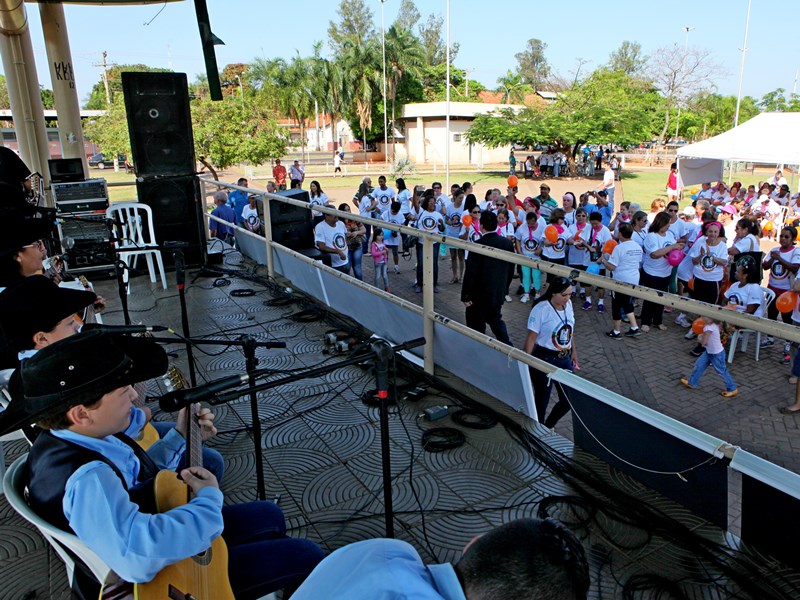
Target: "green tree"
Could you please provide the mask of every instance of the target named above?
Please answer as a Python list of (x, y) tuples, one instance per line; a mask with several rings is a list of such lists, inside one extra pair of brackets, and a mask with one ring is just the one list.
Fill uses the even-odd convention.
[[(437, 101), (444, 101), (446, 97), (446, 63), (442, 63), (435, 65), (427, 65), (423, 67), (420, 76), (419, 83), (424, 93), (424, 100), (432, 102)], [(455, 101), (472, 102), (481, 102), (479, 95), (481, 91), (486, 90), (485, 86), (474, 80), (468, 80), (466, 71), (451, 65), (450, 74), (451, 99)]]
[(421, 18), (421, 15), (413, 1), (414, 0), (402, 0), (400, 6), (397, 16), (393, 25), (398, 29), (403, 29), (411, 33), (413, 33), (414, 28), (418, 23)]
[(535, 91), (542, 88), (550, 74), (551, 69), (544, 54), (547, 44), (538, 39), (528, 39), (525, 49), (521, 52), (514, 55), (517, 61), (517, 72), (521, 78), (521, 82), (532, 86)]
[(375, 37), (374, 18), (372, 11), (364, 0), (340, 0), (337, 11), (339, 22), (330, 21), (327, 32), (329, 44), (334, 57), (338, 57), (343, 51), (347, 43), (365, 42)]
[(244, 97), (247, 78), (247, 73), (249, 69), (249, 65), (244, 63), (232, 63), (225, 66), (220, 74), (221, 83), (223, 95), (231, 95)]
[(313, 115), (314, 105), (311, 93), (312, 82), (310, 61), (303, 58), (297, 53), (289, 63), (284, 63), (277, 75), (277, 96), (280, 113), (290, 116), (300, 128), (302, 154), (305, 156), (306, 142), (306, 122)]
[[(390, 132), (394, 133), (396, 116), (396, 102), (398, 94), (398, 89), (403, 78), (417, 78), (424, 63), (424, 53), (421, 45), (411, 33), (409, 29), (399, 27), (395, 24), (388, 29), (385, 35), (387, 87), (387, 97), (391, 102)], [(392, 139), (394, 144), (394, 135)]]
[(519, 111), (508, 108), (496, 111), (492, 114), (478, 116), (466, 135), (470, 142), (479, 142), (494, 148), (519, 142), (526, 145), (551, 144), (566, 155), (571, 162), (580, 146), (586, 143), (606, 143), (610, 141), (622, 145), (638, 144), (642, 139), (649, 139), (659, 126), (661, 99), (652, 85), (619, 71), (598, 69), (583, 81), (562, 92), (554, 102), (548, 105), (532, 107)]
[(207, 162), (224, 169), (238, 163), (248, 163), (257, 166), (286, 153), (286, 139), (281, 133), (271, 109), (251, 100), (245, 103), (233, 96), (227, 96), (221, 101), (213, 101), (208, 98), (196, 98), (191, 104), (193, 129), (196, 154)]
[[(446, 41), (442, 33), (444, 19), (439, 15), (431, 14), (425, 22), (419, 25), (418, 29), (419, 39), (425, 53), (425, 59), (428, 65), (438, 65), (446, 62)], [(452, 43), (450, 49), (450, 60), (452, 64), (455, 60), (459, 50), (459, 43)]]
[[(707, 91), (703, 91), (687, 99), (687, 107), (682, 111), (680, 119), (680, 129), (686, 137), (694, 140), (717, 135), (733, 128), (736, 108), (736, 96), (732, 95), (725, 96)], [(760, 113), (758, 102), (750, 96), (745, 96), (741, 100), (739, 120), (740, 125)]]
[(765, 112), (800, 112), (800, 96), (796, 94), (791, 94), (787, 100), (786, 94), (784, 88), (779, 88), (763, 95), (761, 99), (758, 103), (759, 107)]
[(365, 43), (347, 43), (341, 58), (345, 79), (348, 83), (349, 97), (351, 108), (351, 115), (357, 117), (358, 126), (353, 128), (355, 132), (359, 130), (366, 150), (367, 135), (372, 126), (372, 117), (375, 110), (375, 104), (380, 95), (380, 88), (382, 81), (381, 51), (377, 40), (371, 40)]
[(56, 108), (55, 104), (54, 95), (53, 91), (42, 86), (40, 86), (40, 93), (43, 106), (44, 110), (52, 110)]
[(106, 106), (104, 101), (103, 109), (107, 111), (101, 117), (95, 117), (85, 121), (83, 129), (85, 137), (99, 146), (105, 154), (115, 156), (120, 153), (130, 156), (131, 152), (130, 141), (125, 107), (122, 94), (118, 94), (110, 105)]
[[(110, 67), (107, 71), (109, 90), (109, 94), (113, 104), (118, 93), (121, 97), (122, 90), (121, 79), (121, 72), (171, 72), (170, 69), (152, 67), (142, 64), (133, 64), (131, 65), (117, 65)], [(104, 110), (107, 106), (105, 88), (102, 77), (100, 81), (94, 85), (84, 106), (85, 109), (94, 110)]]
[(497, 91), (503, 94), (502, 100), (504, 104), (523, 104), (527, 95), (533, 93), (533, 87), (523, 81), (523, 77), (519, 74), (508, 70), (506, 74), (497, 79), (498, 86)]
[(6, 109), (10, 109), (10, 101), (7, 84), (6, 78), (4, 75), (0, 75), (0, 108)]
[(621, 43), (619, 48), (611, 53), (609, 57), (608, 68), (612, 70), (618, 70), (630, 75), (639, 75), (644, 69), (647, 63), (647, 56), (643, 54), (641, 44), (637, 42), (631, 42), (626, 40)]

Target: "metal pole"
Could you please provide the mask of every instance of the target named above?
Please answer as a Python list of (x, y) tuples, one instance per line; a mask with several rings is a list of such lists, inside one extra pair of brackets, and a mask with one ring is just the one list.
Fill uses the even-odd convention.
[(434, 295), (434, 255), (435, 249), (434, 242), (429, 238), (425, 238), (423, 244), (423, 331), (426, 342), (424, 353), (424, 370), (430, 374), (434, 374), (434, 320), (435, 316)]
[(385, 0), (381, 0), (381, 29), (382, 51), (383, 86), (383, 106), (384, 128), (384, 149), (385, 161), (388, 167), (388, 127), (387, 104), (386, 62), (385, 35), (384, 12)]
[(744, 69), (747, 49), (747, 42), (749, 30), (749, 25), (752, 0), (748, 0), (748, 5), (745, 30), (740, 69), (735, 116), (734, 123), (734, 127), (738, 126), (742, 91)]
[(450, 0), (446, 0), (446, 94), (446, 135), (445, 158), (445, 190), (449, 195), (450, 185), (449, 177), (450, 175), (450, 148), (451, 144), (450, 121), (450, 68), (451, 64), (450, 51), (451, 42), (450, 35)]
[(269, 278), (273, 279), (275, 275), (274, 262), (274, 257), (271, 244), (272, 240), (271, 233), (271, 220), (270, 199), (268, 195), (264, 193), (262, 200), (264, 212), (263, 216), (264, 230), (264, 240), (266, 252), (267, 269)]

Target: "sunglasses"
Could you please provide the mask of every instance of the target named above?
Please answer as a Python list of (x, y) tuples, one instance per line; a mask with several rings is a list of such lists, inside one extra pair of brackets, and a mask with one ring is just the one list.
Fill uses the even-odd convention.
[(676, 209), (670, 209), (666, 211), (669, 213), (676, 213), (679, 211)]
[(575, 285), (575, 281), (573, 279), (565, 277), (557, 277), (553, 279), (553, 283), (556, 283), (560, 285), (570, 286), (574, 286)]
[(471, 211), (471, 214), (480, 214), (481, 211), (479, 210), (475, 210)]

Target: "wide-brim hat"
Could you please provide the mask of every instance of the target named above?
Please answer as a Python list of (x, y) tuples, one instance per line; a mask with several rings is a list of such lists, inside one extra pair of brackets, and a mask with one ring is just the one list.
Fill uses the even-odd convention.
[(53, 223), (40, 218), (27, 218), (17, 210), (6, 208), (0, 208), (0, 226), (2, 230), (0, 237), (0, 256), (5, 256), (18, 252), (25, 246), (47, 237), (52, 233)]
[(45, 276), (34, 275), (25, 278), (0, 293), (0, 332), (2, 336), (0, 347), (6, 346), (13, 351), (21, 351), (20, 345), (29, 343), (32, 336), (39, 331), (48, 331), (62, 320), (73, 314), (81, 312), (96, 301), (97, 296), (92, 292), (60, 287)]
[(137, 338), (90, 331), (76, 334), (39, 350), (34, 356), (23, 361), (18, 374), (18, 385), (11, 386), (12, 400), (6, 410), (0, 414), (0, 435), (4, 434), (80, 404), (91, 404), (115, 389), (162, 375), (168, 369), (168, 358), (163, 348), (147, 338)]

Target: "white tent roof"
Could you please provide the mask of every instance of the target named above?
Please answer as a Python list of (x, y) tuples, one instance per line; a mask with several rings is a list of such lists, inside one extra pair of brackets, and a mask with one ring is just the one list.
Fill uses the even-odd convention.
[(721, 178), (724, 161), (749, 162), (772, 164), (800, 164), (800, 113), (762, 113), (731, 130), (703, 141), (678, 149), (679, 175), (682, 184), (686, 185), (712, 181)]
[(703, 141), (683, 147), (677, 151), (678, 158), (699, 158), (772, 164), (800, 164), (800, 113), (762, 113), (731, 130)]

